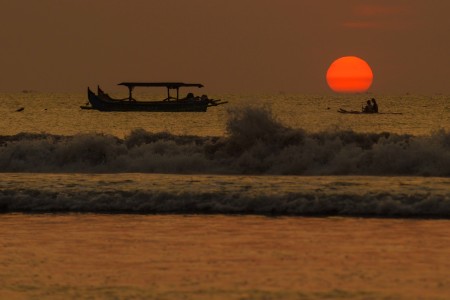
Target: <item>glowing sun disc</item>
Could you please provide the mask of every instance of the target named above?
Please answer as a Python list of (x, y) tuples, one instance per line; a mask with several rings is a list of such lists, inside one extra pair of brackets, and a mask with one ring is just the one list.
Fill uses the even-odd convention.
[(326, 76), (326, 79), (329, 86), (333, 91), (341, 93), (353, 93), (364, 92), (368, 90), (372, 84), (373, 80), (373, 73), (368, 63), (362, 59), (355, 56), (346, 56), (338, 59), (333, 62), (328, 69)]

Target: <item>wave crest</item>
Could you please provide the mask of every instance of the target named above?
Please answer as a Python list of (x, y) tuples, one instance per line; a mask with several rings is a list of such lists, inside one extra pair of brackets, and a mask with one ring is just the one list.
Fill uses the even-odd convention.
[(364, 195), (349, 194), (303, 193), (297, 193), (278, 195), (267, 195), (251, 196), (236, 192), (231, 193), (219, 192), (197, 192), (131, 191), (118, 190), (104, 191), (95, 191), (57, 192), (28, 189), (12, 189), (8, 190), (0, 190), (0, 212), (52, 213), (57, 212), (127, 213), (158, 214), (166, 213), (177, 214), (238, 214), (312, 216), (354, 216), (391, 217), (450, 218), (450, 195), (413, 194), (406, 196), (401, 194), (379, 193), (368, 193)]

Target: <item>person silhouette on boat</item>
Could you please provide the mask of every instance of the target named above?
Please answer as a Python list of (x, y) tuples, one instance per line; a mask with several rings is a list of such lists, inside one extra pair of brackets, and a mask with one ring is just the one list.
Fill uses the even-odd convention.
[(372, 98), (371, 100), (372, 104), (372, 112), (374, 113), (378, 113), (378, 105), (375, 99), (376, 98)]
[(203, 94), (200, 99), (201, 101), (205, 102), (209, 101), (208, 96), (205, 94)]
[(363, 108), (362, 112), (365, 113), (373, 113), (373, 107), (371, 103), (371, 100), (367, 100), (366, 104)]
[(185, 99), (188, 101), (194, 101), (195, 98), (193, 93), (189, 92), (191, 93), (188, 93)]

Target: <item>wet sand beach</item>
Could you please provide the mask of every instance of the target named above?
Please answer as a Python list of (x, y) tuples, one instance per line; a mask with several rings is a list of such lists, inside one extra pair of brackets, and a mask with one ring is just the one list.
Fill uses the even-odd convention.
[(450, 249), (449, 220), (410, 220), (343, 218), (276, 218), (244, 216), (162, 216), (74, 214), (64, 215), (35, 215), (7, 214), (0, 218), (0, 283), (0, 299), (92, 299), (344, 299), (446, 299), (450, 293), (450, 266), (448, 255)]

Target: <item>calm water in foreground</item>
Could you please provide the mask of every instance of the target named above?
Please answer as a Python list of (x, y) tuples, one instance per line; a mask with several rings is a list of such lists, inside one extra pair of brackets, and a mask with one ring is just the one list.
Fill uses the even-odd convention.
[(450, 96), (378, 96), (380, 111), (403, 114), (343, 115), (336, 112), (339, 108), (358, 109), (368, 95), (347, 97), (286, 95), (266, 96), (209, 95), (230, 101), (229, 105), (212, 108), (206, 113), (103, 113), (78, 109), (87, 101), (84, 95), (22, 93), (0, 95), (0, 187), (0, 299), (90, 299), (94, 298), (125, 299), (449, 299), (450, 290)]

